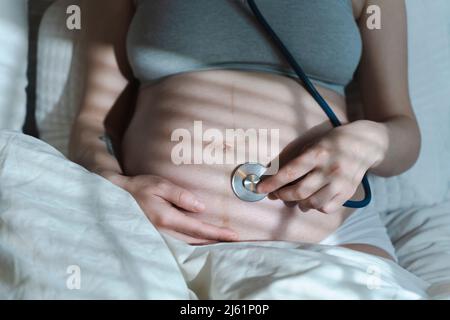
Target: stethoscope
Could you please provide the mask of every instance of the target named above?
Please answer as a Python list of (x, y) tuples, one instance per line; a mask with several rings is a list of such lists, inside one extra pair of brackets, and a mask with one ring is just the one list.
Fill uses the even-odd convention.
[[(304, 84), (306, 89), (316, 101), (328, 117), (333, 126), (337, 127), (342, 125), (334, 112), (312, 83), (306, 74), (285, 45), (268, 23), (253, 0), (247, 0), (248, 5), (259, 22), (275, 43), (280, 51), (298, 76)], [(232, 175), (231, 183), (233, 191), (238, 198), (244, 201), (251, 202), (262, 201), (268, 194), (261, 194), (256, 192), (256, 188), (266, 172), (268, 168), (258, 163), (246, 163), (237, 167), (234, 171)], [(355, 201), (349, 200), (343, 206), (350, 208), (361, 208), (367, 206), (371, 200), (371, 191), (369, 182), (366, 174), (363, 179), (362, 183), (365, 194), (364, 200)]]

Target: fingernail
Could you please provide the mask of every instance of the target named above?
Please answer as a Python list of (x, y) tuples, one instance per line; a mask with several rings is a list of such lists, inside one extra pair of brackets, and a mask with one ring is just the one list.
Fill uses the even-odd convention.
[(205, 205), (199, 201), (197, 200), (195, 200), (194, 204), (194, 208), (197, 210), (201, 211), (205, 209)]

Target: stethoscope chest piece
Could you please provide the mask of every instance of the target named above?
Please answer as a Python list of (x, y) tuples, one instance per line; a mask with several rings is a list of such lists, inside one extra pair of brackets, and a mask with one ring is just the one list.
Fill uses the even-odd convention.
[(245, 163), (236, 168), (233, 174), (231, 182), (233, 191), (238, 198), (244, 201), (250, 202), (254, 202), (262, 200), (268, 195), (266, 194), (261, 194), (256, 192), (257, 185), (260, 181), (267, 169), (266, 167), (258, 163)]

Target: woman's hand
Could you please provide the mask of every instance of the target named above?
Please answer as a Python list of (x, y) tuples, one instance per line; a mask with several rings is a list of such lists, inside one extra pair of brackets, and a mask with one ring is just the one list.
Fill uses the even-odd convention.
[(238, 240), (238, 235), (230, 229), (216, 226), (202, 222), (194, 218), (188, 216), (183, 212), (198, 213), (205, 211), (205, 205), (198, 200), (192, 193), (174, 184), (167, 180), (157, 176), (145, 175), (130, 177), (108, 172), (105, 172), (101, 174), (110, 181), (131, 193), (149, 219), (160, 231), (164, 231), (181, 240), (191, 244), (202, 244), (211, 243), (219, 241), (234, 241)]
[(387, 147), (387, 135), (379, 124), (369, 121), (359, 121), (333, 129), (321, 138), (310, 145), (298, 156), (290, 161), (280, 169), (278, 173), (263, 180), (259, 185), (257, 190), (261, 193), (270, 193), (269, 198), (282, 200), (286, 202), (297, 202), (302, 212), (311, 209), (315, 209), (325, 213), (332, 213), (336, 211), (348, 200), (354, 195), (366, 172), (383, 160)]

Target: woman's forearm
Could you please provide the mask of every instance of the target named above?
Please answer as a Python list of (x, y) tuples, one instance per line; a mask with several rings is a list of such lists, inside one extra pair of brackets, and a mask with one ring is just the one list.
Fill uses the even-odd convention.
[[(106, 130), (105, 125), (105, 120), (110, 113), (132, 77), (132, 73), (126, 57), (126, 37), (129, 25), (134, 13), (133, 0), (120, 0), (114, 1), (102, 0), (90, 1), (84, 0), (80, 3), (85, 14), (82, 42), (83, 48), (83, 64), (85, 68), (85, 88), (76, 119), (72, 128), (69, 147), (69, 158), (89, 170), (104, 176), (123, 173), (119, 163), (109, 151), (104, 139)], [(121, 103), (126, 105), (126, 101)]]
[(379, 176), (388, 177), (398, 175), (404, 172), (413, 166), (419, 156), (421, 144), (421, 136), (416, 120), (406, 116), (395, 116), (387, 119), (381, 122), (377, 122), (366, 120), (357, 121), (351, 124), (354, 127), (355, 133), (362, 134), (362, 139), (366, 139), (366, 143), (374, 145), (374, 156), (376, 160), (369, 172)]

